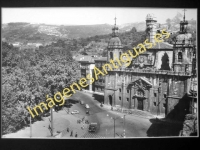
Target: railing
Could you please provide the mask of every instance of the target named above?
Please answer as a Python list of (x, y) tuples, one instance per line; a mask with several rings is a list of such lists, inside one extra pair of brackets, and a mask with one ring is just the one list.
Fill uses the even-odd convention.
[(191, 74), (191, 72), (178, 71), (178, 72), (165, 70), (149, 69), (144, 69), (146, 68), (142, 69), (135, 68), (137, 69), (131, 68), (123, 68), (121, 69), (113, 69), (113, 71), (118, 71), (133, 72), (140, 73), (157, 74), (169, 75), (182, 76), (190, 76)]
[(99, 82), (95, 82), (95, 85), (101, 86), (105, 86), (105, 83)]

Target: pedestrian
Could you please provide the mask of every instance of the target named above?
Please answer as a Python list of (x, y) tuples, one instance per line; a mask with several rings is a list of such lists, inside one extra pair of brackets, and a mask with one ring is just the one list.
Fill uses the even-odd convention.
[(77, 137), (78, 136), (76, 131), (75, 137)]
[(73, 131), (72, 129), (70, 136), (72, 137), (73, 135)]
[(57, 113), (58, 111), (58, 105), (56, 105), (55, 110)]
[(69, 132), (69, 128), (67, 128), (67, 132)]

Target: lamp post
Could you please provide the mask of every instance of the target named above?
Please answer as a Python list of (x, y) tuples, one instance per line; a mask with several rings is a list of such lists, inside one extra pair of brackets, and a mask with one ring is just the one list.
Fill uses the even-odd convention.
[(126, 137), (125, 134), (125, 116), (127, 115), (124, 115), (124, 117), (121, 117), (124, 119), (124, 123), (123, 127), (124, 133), (123, 137), (125, 138)]
[[(29, 113), (30, 117), (30, 139), (32, 136), (32, 127), (31, 120), (32, 122), (31, 118), (31, 115)], [(29, 102), (29, 107), (31, 104), (31, 99)]]
[(123, 93), (126, 93), (124, 91), (125, 87), (124, 89), (125, 85), (125, 75), (123, 73), (122, 86), (122, 99), (121, 110), (123, 113), (123, 105), (124, 97), (123, 99), (124, 95)]
[[(115, 137), (115, 120), (119, 118), (116, 117), (112, 117), (110, 118), (114, 120), (114, 139)], [(107, 116), (109, 117), (108, 113)]]
[(53, 108), (51, 108), (51, 136), (53, 136)]
[(159, 99), (159, 95), (161, 92), (161, 82), (159, 82), (158, 93), (158, 102), (157, 106), (158, 106), (157, 111), (157, 115), (158, 117), (159, 109), (159, 103), (160, 103)]

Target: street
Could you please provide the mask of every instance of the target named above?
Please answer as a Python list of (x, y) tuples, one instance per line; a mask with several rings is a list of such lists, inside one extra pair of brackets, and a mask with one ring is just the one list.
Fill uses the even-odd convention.
[[(77, 91), (77, 93), (73, 95), (70, 99), (82, 100), (84, 103), (89, 105), (89, 115), (86, 114), (86, 110), (85, 105), (78, 103), (73, 103), (70, 109), (70, 113), (67, 113), (67, 109), (66, 107), (61, 110), (57, 112), (53, 112), (54, 136), (62, 132), (59, 138), (114, 138), (114, 128), (115, 130), (115, 138), (122, 138), (124, 134), (124, 128), (125, 130), (125, 136), (130, 138), (133, 137), (147, 137), (147, 132), (151, 125), (152, 124), (149, 119), (143, 117), (132, 115), (125, 115), (125, 127), (124, 124), (124, 114), (116, 111), (111, 111), (110, 106), (103, 105), (103, 107), (100, 107), (100, 103), (92, 97), (92, 94), (86, 93), (82, 91)], [(30, 138), (30, 132), (32, 132), (32, 138), (48, 138), (51, 136), (48, 127), (50, 124), (49, 120), (50, 116), (44, 117), (42, 121), (37, 121), (32, 124), (32, 128), (30, 131), (30, 127), (26, 127), (14, 133), (7, 134), (2, 137), (6, 138)], [(90, 122), (96, 122), (99, 126), (98, 130), (94, 133), (88, 133), (88, 124), (77, 123), (77, 120), (84, 118)], [(78, 110), (80, 114), (70, 114), (74, 110)], [(115, 129), (114, 126), (114, 118), (115, 120)], [(74, 136), (77, 132), (77, 137)], [(73, 136), (70, 136), (72, 133), (73, 132)], [(70, 130), (67, 132), (67, 128)]]
[(78, 118), (82, 118), (85, 116), (90, 123), (93, 122), (97, 122), (99, 125), (99, 129), (96, 133), (92, 133), (98, 135), (102, 137), (110, 137), (108, 138), (114, 137), (114, 120), (110, 118), (116, 118), (115, 121), (115, 137), (122, 137), (124, 133), (124, 127), (125, 129), (125, 136), (128, 137), (145, 137), (147, 136), (146, 132), (150, 126), (151, 124), (152, 123), (148, 119), (135, 116), (131, 115), (126, 115), (125, 118), (125, 128), (124, 125), (124, 114), (120, 113), (121, 112), (118, 113), (109, 109), (105, 108), (105, 104), (103, 107), (100, 107), (100, 103), (93, 99), (92, 94), (76, 91), (78, 92), (71, 97), (73, 98), (84, 101), (84, 104), (89, 104), (90, 108), (89, 109), (89, 115), (86, 115), (86, 108), (82, 104), (78, 103), (74, 105), (70, 108), (70, 111), (77, 110), (81, 113), (73, 115)]

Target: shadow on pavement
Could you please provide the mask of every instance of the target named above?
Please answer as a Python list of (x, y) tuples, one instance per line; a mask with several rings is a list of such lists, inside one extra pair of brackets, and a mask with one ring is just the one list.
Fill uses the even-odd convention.
[(189, 111), (189, 101), (187, 95), (184, 96), (184, 97), (180, 99), (178, 103), (173, 107), (175, 108), (171, 110), (168, 114), (165, 119), (150, 119), (150, 121), (152, 124), (148, 130), (147, 132), (147, 136), (179, 136), (180, 131), (182, 130), (183, 126), (184, 119), (187, 113), (188, 115)]
[(96, 100), (100, 103), (103, 103), (104, 105), (104, 96), (103, 95), (93, 94), (94, 100)]
[(150, 121), (152, 124), (148, 130), (147, 131), (147, 136), (151, 137), (162, 136), (179, 136), (179, 133), (181, 129), (182, 131), (182, 126), (183, 126), (182, 122), (176, 123), (178, 122), (174, 123), (165, 121), (162, 121), (158, 119), (150, 119)]

